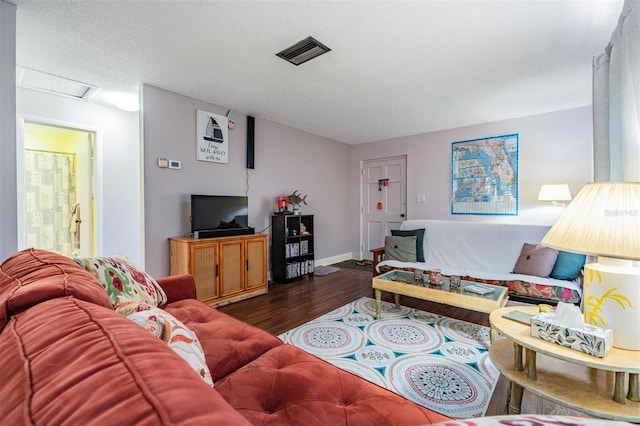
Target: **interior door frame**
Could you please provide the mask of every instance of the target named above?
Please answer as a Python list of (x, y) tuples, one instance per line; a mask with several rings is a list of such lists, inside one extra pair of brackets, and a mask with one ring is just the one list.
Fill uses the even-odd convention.
[(102, 137), (101, 130), (94, 126), (26, 114), (18, 114), (16, 126), (16, 180), (17, 197), (16, 204), (17, 214), (18, 250), (26, 249), (25, 226), (25, 145), (25, 122), (47, 126), (65, 128), (81, 132), (92, 133), (94, 137), (93, 164), (93, 179), (94, 219), (93, 248), (94, 254), (103, 252), (103, 218), (101, 213), (103, 209), (103, 184), (102, 149)]
[(403, 177), (404, 181), (404, 220), (407, 220), (407, 191), (408, 185), (407, 181), (408, 157), (405, 153), (401, 155), (396, 155), (387, 157), (364, 159), (360, 161), (360, 168), (359, 172), (360, 180), (359, 186), (360, 198), (359, 227), (359, 233), (360, 237), (359, 244), (359, 251), (360, 259), (366, 259), (365, 250), (365, 235), (363, 231), (364, 227), (365, 210), (365, 198), (364, 185), (365, 177), (363, 173), (365, 164), (369, 162), (386, 161), (397, 159), (403, 159), (405, 164)]

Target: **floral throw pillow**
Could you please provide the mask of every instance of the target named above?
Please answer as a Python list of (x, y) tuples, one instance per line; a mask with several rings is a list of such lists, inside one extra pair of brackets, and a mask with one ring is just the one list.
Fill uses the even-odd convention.
[(116, 303), (115, 311), (123, 315), (166, 343), (175, 352), (189, 364), (207, 384), (213, 387), (214, 383), (209, 369), (207, 365), (202, 347), (195, 333), (176, 318), (167, 312), (159, 308), (140, 301), (129, 299), (119, 296)]
[(164, 291), (154, 279), (144, 272), (134, 266), (125, 259), (121, 257), (114, 256), (112, 257), (101, 257), (75, 258), (74, 260), (88, 271), (95, 276), (105, 289), (112, 303), (115, 304), (117, 296), (122, 296), (144, 302), (154, 306), (162, 306), (167, 303), (167, 297)]

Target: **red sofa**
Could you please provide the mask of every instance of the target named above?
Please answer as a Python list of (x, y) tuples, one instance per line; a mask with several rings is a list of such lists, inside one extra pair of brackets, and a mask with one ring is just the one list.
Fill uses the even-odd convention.
[(199, 339), (215, 384), (213, 388), (207, 385), (190, 366), (163, 342), (114, 310), (109, 298), (96, 278), (70, 259), (47, 251), (28, 249), (15, 254), (0, 265), (0, 417), (2, 425), (47, 424), (109, 425), (124, 424), (250, 424), (273, 425), (299, 424), (312, 425), (397, 425), (428, 424), (449, 420), (444, 416), (431, 411), (289, 345), (285, 345), (273, 335), (228, 316), (196, 300), (193, 278), (187, 275), (158, 279), (169, 300), (163, 308), (193, 330)]

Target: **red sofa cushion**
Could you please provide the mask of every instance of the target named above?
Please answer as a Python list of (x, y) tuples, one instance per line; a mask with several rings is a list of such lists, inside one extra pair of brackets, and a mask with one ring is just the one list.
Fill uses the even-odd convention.
[(204, 352), (214, 383), (246, 364), (252, 361), (272, 348), (283, 344), (278, 338), (266, 332), (218, 311), (199, 301), (191, 299), (186, 299), (167, 304), (164, 309), (181, 321), (197, 335)]
[(15, 315), (0, 335), (0, 354), (3, 386), (0, 386), (0, 418), (3, 424), (74, 424), (81, 425), (134, 424), (138, 425), (177, 424), (247, 424), (246, 420), (241, 416), (213, 389), (203, 382), (196, 372), (165, 344), (114, 311), (92, 303), (72, 298), (55, 298)]
[(11, 316), (49, 299), (70, 296), (106, 307), (111, 309), (112, 305), (106, 293), (96, 278), (69, 258), (58, 254), (43, 250), (31, 248), (20, 251), (5, 260), (0, 266), (0, 331), (4, 328)]
[(291, 345), (282, 345), (272, 349), (254, 361), (216, 383), (216, 390), (241, 414), (253, 424), (269, 425), (296, 424), (331, 426), (344, 425), (422, 425), (450, 420), (443, 415), (433, 412), (352, 374), (337, 368)]

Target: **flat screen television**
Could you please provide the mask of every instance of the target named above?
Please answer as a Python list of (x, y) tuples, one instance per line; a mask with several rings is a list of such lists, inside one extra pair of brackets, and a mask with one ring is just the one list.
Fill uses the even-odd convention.
[(254, 229), (248, 226), (248, 197), (244, 196), (231, 196), (199, 195), (191, 194), (191, 228), (194, 238), (204, 238), (248, 234), (254, 234)]

